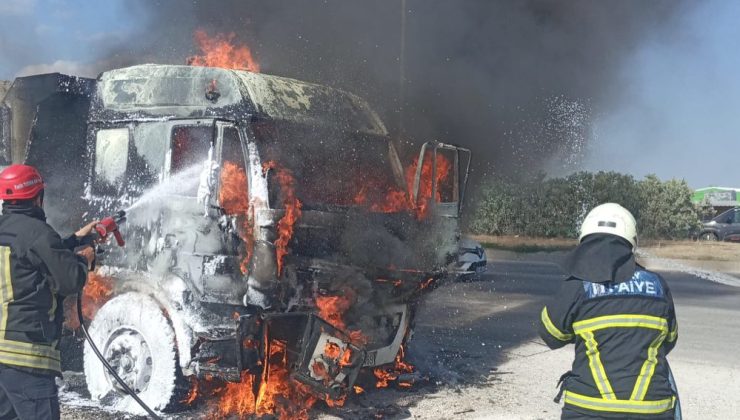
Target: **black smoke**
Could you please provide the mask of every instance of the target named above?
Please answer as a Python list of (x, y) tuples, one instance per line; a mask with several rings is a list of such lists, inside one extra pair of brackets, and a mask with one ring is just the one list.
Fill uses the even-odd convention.
[(539, 170), (551, 161), (579, 151), (588, 139), (588, 118), (608, 108), (613, 94), (621, 89), (618, 76), (627, 57), (645, 41), (674, 25), (691, 4), (673, 1), (588, 1), (405, 0), (405, 98), (401, 104), (400, 76), (402, 0), (284, 0), (280, 1), (228, 0), (217, 1), (136, 0), (131, 10), (147, 22), (139, 36), (111, 48), (104, 62), (116, 66), (146, 62), (184, 63), (187, 56), (196, 52), (191, 35), (199, 27), (213, 34), (235, 32), (237, 39), (251, 46), (264, 72), (327, 84), (357, 93), (369, 100), (382, 116), (391, 131), (416, 145), (431, 139), (463, 145), (475, 151), (477, 180), (489, 174), (518, 174)]

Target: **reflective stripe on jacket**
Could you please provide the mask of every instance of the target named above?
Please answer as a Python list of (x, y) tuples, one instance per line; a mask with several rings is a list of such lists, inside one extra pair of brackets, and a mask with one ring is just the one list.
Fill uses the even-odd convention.
[(33, 213), (29, 216), (21, 209), (15, 212), (4, 207), (0, 223), (0, 364), (36, 373), (57, 375), (61, 373), (60, 356), (57, 346), (61, 334), (63, 311), (61, 302), (64, 297), (78, 292), (83, 287), (87, 274), (86, 262), (69, 249), (74, 241), (65, 243), (53, 229)]
[(586, 414), (613, 415), (657, 415), (673, 409), (675, 400), (669, 381), (669, 370), (665, 357), (675, 345), (678, 333), (673, 302), (667, 284), (659, 275), (639, 267), (628, 281), (617, 283), (592, 283), (572, 278), (565, 281), (552, 304), (543, 308), (541, 313), (540, 335), (550, 348), (558, 348), (570, 343), (575, 343), (575, 357), (571, 372), (564, 384), (564, 403), (572, 409)]

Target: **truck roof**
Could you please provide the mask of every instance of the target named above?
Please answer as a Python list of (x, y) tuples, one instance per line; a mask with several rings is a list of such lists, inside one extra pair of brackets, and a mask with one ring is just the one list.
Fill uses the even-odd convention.
[(364, 100), (353, 94), (329, 87), (288, 78), (246, 71), (220, 68), (176, 65), (145, 64), (103, 72), (98, 79), (98, 96), (102, 101), (102, 108), (116, 112), (143, 113), (156, 116), (218, 115), (218, 110), (236, 108), (265, 118), (321, 125), (340, 125), (343, 129), (381, 135), (386, 135), (387, 131), (381, 120)]

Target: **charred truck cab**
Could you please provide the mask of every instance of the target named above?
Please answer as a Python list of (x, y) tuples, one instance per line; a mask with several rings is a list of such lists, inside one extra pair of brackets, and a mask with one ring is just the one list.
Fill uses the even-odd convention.
[[(126, 248), (111, 247), (98, 274), (113, 280), (113, 294), (93, 318), (90, 330), (102, 353), (146, 403), (163, 410), (175, 396), (178, 377), (191, 376), (239, 381), (247, 374), (265, 382), (281, 368), (321, 398), (337, 400), (346, 396), (361, 368), (393, 363), (403, 342), (410, 338), (416, 304), (422, 295), (445, 278), (457, 252), (458, 222), (470, 158), (469, 151), (441, 143), (426, 143), (412, 166), (404, 168), (382, 122), (363, 100), (346, 92), (280, 77), (216, 68), (162, 65), (143, 65), (103, 72), (97, 80), (81, 79), (76, 108), (35, 106), (35, 122), (29, 129), (25, 155), (18, 152), (18, 133), (5, 134), (6, 155), (38, 166), (50, 182), (46, 206), (63, 209), (59, 216), (50, 210), (50, 220), (57, 228), (70, 229), (82, 223), (81, 216), (100, 217), (127, 209)], [(87, 347), (83, 364), (91, 395), (125, 410), (139, 411), (134, 402), (119, 390)], [(7, 101), (3, 127), (13, 126), (13, 107)], [(67, 123), (77, 128), (59, 140), (60, 127)]]

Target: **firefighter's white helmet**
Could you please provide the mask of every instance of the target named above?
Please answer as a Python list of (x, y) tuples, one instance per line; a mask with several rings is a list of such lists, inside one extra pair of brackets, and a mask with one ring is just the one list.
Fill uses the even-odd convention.
[(633, 251), (637, 246), (637, 230), (636, 221), (633, 215), (626, 209), (620, 205), (615, 203), (606, 203), (598, 206), (591, 210), (587, 215), (581, 226), (579, 238), (579, 243), (585, 236), (596, 233), (603, 233), (615, 235), (623, 238), (631, 244)]

